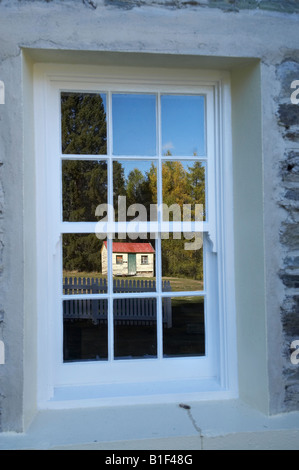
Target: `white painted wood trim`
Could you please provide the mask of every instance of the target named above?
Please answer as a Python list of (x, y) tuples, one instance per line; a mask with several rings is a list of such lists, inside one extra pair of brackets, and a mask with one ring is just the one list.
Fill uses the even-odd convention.
[[(108, 313), (111, 326), (109, 330), (109, 359), (106, 363), (62, 364), (62, 328), (61, 301), (65, 296), (53, 296), (55, 279), (61, 279), (62, 275), (58, 260), (61, 256), (60, 233), (72, 233), (74, 228), (72, 223), (55, 222), (57, 211), (61, 210), (57, 196), (60, 192), (60, 178), (49, 185), (49, 175), (60, 175), (59, 158), (70, 158), (62, 155), (58, 144), (51, 136), (60, 135), (59, 104), (57, 99), (59, 90), (102, 91), (124, 91), (188, 93), (206, 93), (208, 108), (208, 154), (201, 160), (208, 161), (208, 192), (209, 220), (203, 224), (203, 231), (207, 232), (212, 242), (212, 251), (204, 256), (207, 279), (217, 278), (218, 290), (218, 313), (211, 322), (211, 311), (216, 305), (208, 288), (195, 294), (206, 296), (206, 314), (208, 355), (202, 358), (163, 359), (161, 355), (162, 330), (158, 328), (158, 360), (130, 360), (131, 381), (145, 377), (157, 382), (177, 379), (178, 366), (184, 364), (182, 378), (199, 377), (197, 373), (200, 366), (202, 378), (219, 377), (219, 393), (236, 396), (237, 386), (236, 326), (235, 321), (234, 292), (233, 233), (231, 129), (229, 75), (222, 72), (200, 72), (189, 71), (190, 77), (186, 77), (186, 71), (167, 71), (167, 77), (159, 78), (159, 71), (124, 70), (122, 75), (119, 69), (103, 69), (96, 67), (55, 66), (38, 64), (35, 68), (34, 98), (35, 102), (35, 139), (38, 198), (36, 202), (37, 218), (39, 224), (37, 237), (38, 279), (38, 303), (39, 317), (38, 402), (44, 408), (54, 394), (55, 388), (77, 384), (100, 384), (128, 380), (125, 361), (113, 361), (113, 312), (111, 306)], [(88, 233), (94, 230), (95, 224), (78, 224), (75, 232)], [(112, 293), (112, 259), (110, 255), (110, 289), (103, 299), (117, 294)], [(155, 295), (151, 293), (150, 297), (169, 296), (168, 292), (163, 294), (159, 289)], [(49, 151), (57, 155), (57, 162), (46, 157)], [(108, 179), (112, 183), (112, 169), (108, 166)], [(214, 350), (211, 341), (218, 337), (219, 341)], [(112, 241), (108, 238), (108, 251), (112, 252)], [(211, 261), (206, 259), (217, 259), (217, 270)], [(158, 241), (156, 245), (157, 255), (161, 249)], [(110, 134), (108, 152), (112, 152)], [(155, 257), (159, 269), (159, 256)], [(107, 110), (111, 105), (109, 97)], [(161, 188), (157, 188), (161, 198)], [(161, 316), (160, 306), (157, 315)], [(50, 212), (44, 211), (47, 206)], [(218, 392), (214, 390), (215, 398)]]

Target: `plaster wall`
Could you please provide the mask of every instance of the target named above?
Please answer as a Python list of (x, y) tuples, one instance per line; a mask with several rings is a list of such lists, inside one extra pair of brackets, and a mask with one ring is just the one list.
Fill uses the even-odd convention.
[[(233, 117), (235, 123), (234, 146), (235, 204), (237, 217), (235, 221), (238, 282), (237, 303), (240, 395), (251, 405), (270, 413), (294, 410), (299, 408), (298, 369), (289, 362), (289, 342), (298, 336), (298, 163), (299, 141), (298, 136), (299, 108), (290, 107), (289, 96), (290, 79), (299, 79), (298, 26), (299, 19), (297, 2), (265, 1), (209, 1), (195, 2), (80, 0), (25, 1), (3, 0), (0, 4), (0, 78), (5, 84), (5, 104), (0, 106), (0, 338), (5, 343), (6, 363), (0, 366), (0, 430), (22, 431), (35, 413), (36, 379), (36, 299), (34, 289), (36, 263), (34, 245), (36, 221), (32, 202), (35, 198), (34, 151), (32, 92), (33, 64), (37, 62), (142, 66), (220, 69), (230, 70), (232, 78)], [(258, 258), (254, 264), (249, 249), (258, 251)], [(249, 270), (242, 271), (242, 262), (249, 262)], [(241, 147), (246, 151), (242, 155), (244, 166), (240, 165)], [(250, 192), (249, 175), (253, 185)], [(244, 220), (244, 207), (248, 216)], [(252, 383), (247, 380), (251, 373)]]

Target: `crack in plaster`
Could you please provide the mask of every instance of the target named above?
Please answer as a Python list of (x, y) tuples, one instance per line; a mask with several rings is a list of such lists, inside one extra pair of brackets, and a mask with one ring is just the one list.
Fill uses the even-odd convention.
[(199, 450), (203, 450), (203, 436), (201, 428), (197, 425), (196, 421), (192, 414), (191, 410), (191, 406), (186, 404), (180, 404), (179, 406), (187, 411), (187, 414), (194, 428), (199, 435), (200, 439), (200, 443), (201, 449)]

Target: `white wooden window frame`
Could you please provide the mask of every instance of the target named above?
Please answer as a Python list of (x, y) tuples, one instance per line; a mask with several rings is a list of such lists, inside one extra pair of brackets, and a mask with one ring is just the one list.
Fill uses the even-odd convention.
[[(206, 71), (158, 70), (126, 69), (98, 67), (36, 64), (34, 76), (36, 177), (37, 245), (38, 363), (38, 402), (40, 408), (60, 408), (82, 406), (96, 406), (127, 403), (169, 402), (184, 398), (191, 400), (230, 398), (237, 396), (237, 367), (234, 277), (233, 190), (231, 135), (230, 78), (227, 72)], [(207, 154), (199, 160), (208, 162), (207, 181), (207, 197), (208, 219), (203, 224), (205, 243), (204, 261), (205, 281), (204, 291), (200, 292), (205, 298), (206, 353), (204, 357), (180, 358), (163, 358), (161, 349), (162, 339), (162, 322), (157, 321), (158, 359), (113, 360), (111, 352), (113, 345), (113, 330), (108, 329), (109, 349), (108, 360), (72, 363), (64, 363), (62, 355), (63, 334), (62, 311), (62, 300), (61, 233), (95, 233), (96, 223), (63, 222), (61, 211), (61, 168), (60, 95), (61, 91), (106, 93), (108, 98), (108, 153), (111, 157), (111, 115), (109, 111), (112, 92), (143, 93), (204, 94), (206, 99), (206, 126)], [(194, 292), (174, 293), (162, 293), (160, 279), (160, 256), (158, 243), (157, 262), (157, 293), (149, 293), (147, 297), (194, 295)], [(98, 157), (108, 161), (108, 186), (112, 184), (112, 158)], [(108, 258), (112, 277), (112, 240), (108, 238)], [(108, 295), (98, 294), (99, 298), (113, 298), (112, 283), (108, 281)], [(63, 155), (63, 158), (94, 159), (95, 156)], [(146, 224), (140, 227), (140, 231), (150, 231), (153, 227)], [(108, 315), (109, 321), (113, 324), (113, 312), (111, 307)], [(161, 165), (161, 157), (150, 157)], [(160, 220), (157, 231), (165, 230)], [(122, 294), (122, 297), (131, 297), (139, 294)], [(126, 224), (118, 228), (123, 232), (127, 228)], [(161, 181), (157, 187), (162, 197)], [(159, 122), (159, 108), (156, 116)], [(125, 157), (130, 160), (138, 157)], [(175, 223), (171, 228), (176, 231)], [(64, 296), (68, 300), (73, 296)]]

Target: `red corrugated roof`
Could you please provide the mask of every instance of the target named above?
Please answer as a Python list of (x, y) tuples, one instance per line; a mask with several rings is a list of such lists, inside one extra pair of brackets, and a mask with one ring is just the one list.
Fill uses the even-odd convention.
[[(113, 252), (116, 253), (155, 253), (155, 251), (151, 244), (152, 243), (143, 243), (117, 242), (113, 242)], [(104, 244), (107, 249), (107, 241), (104, 241)]]

